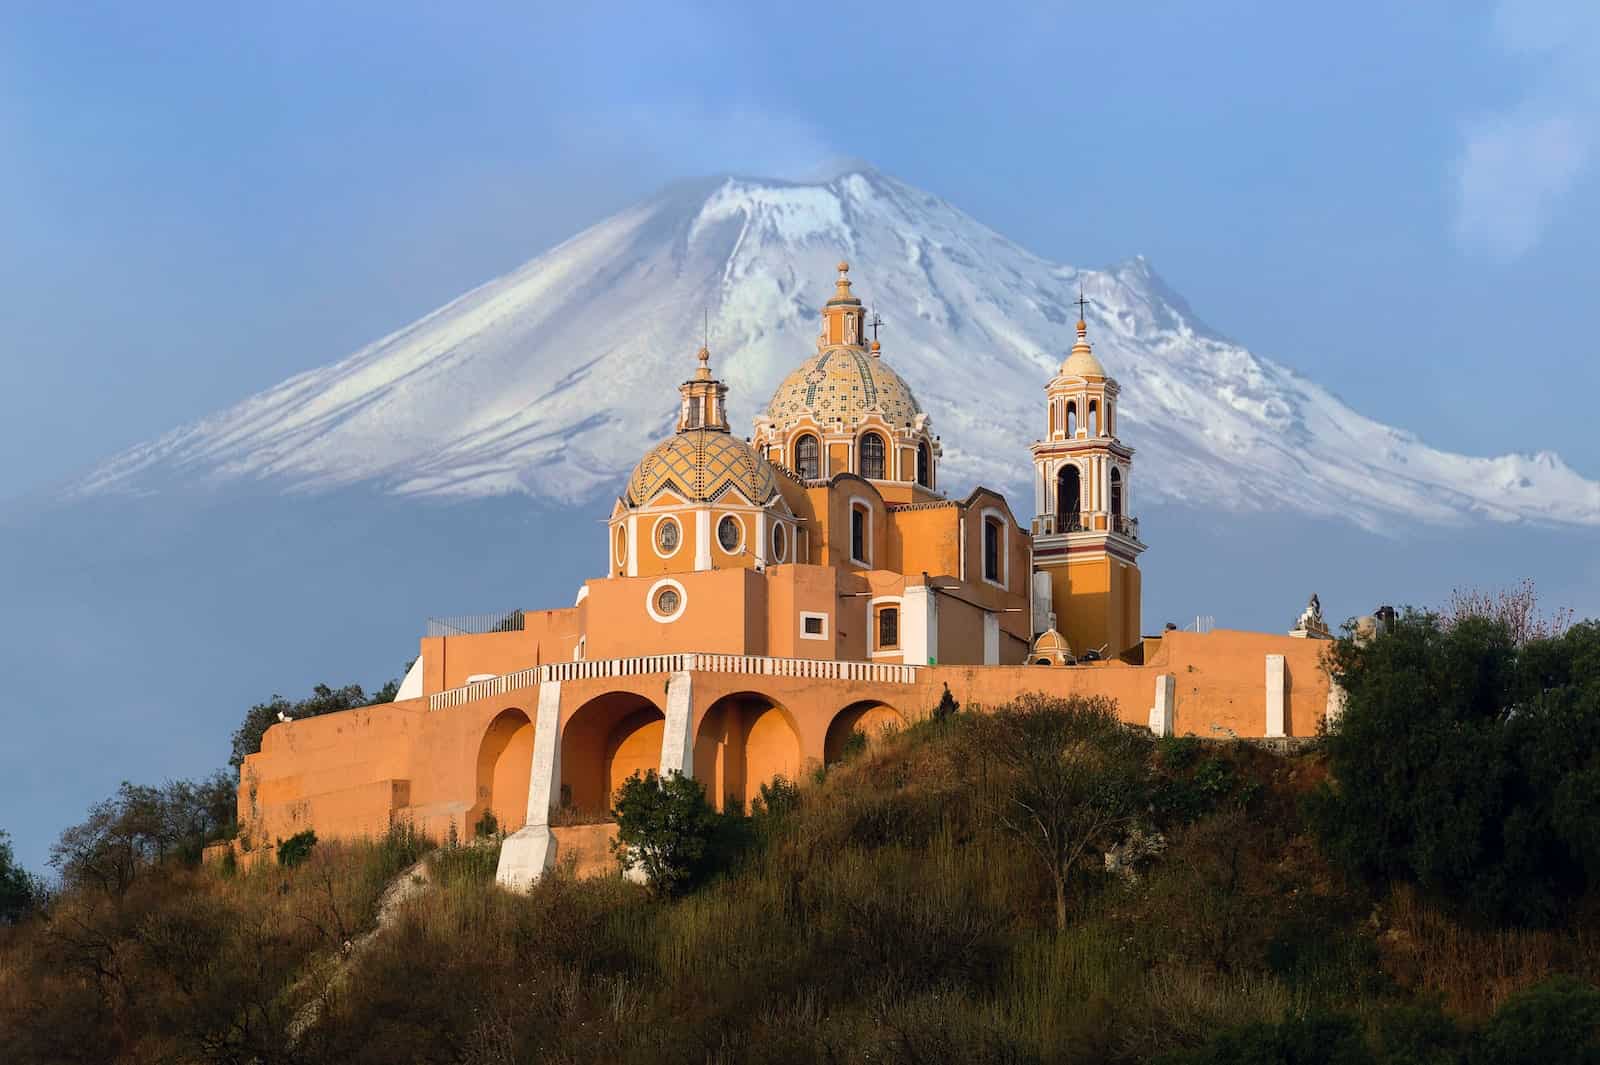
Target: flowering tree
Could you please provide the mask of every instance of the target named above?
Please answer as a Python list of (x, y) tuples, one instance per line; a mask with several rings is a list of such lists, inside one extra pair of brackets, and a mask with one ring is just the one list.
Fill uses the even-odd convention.
[(1534, 640), (1557, 638), (1565, 633), (1572, 624), (1574, 613), (1571, 608), (1559, 609), (1547, 617), (1540, 613), (1534, 580), (1528, 578), (1513, 587), (1493, 592), (1475, 588), (1453, 590), (1449, 602), (1441, 614), (1442, 626), (1448, 630), (1467, 618), (1480, 618), (1504, 624), (1515, 646), (1521, 647)]

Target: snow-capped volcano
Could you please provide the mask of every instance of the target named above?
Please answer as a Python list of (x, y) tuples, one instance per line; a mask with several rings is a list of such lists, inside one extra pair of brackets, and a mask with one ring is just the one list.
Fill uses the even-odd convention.
[(1140, 258), (1102, 272), (1044, 261), (938, 198), (868, 168), (813, 185), (730, 178), (680, 186), (604, 222), (333, 365), (300, 374), (235, 406), (123, 453), (72, 486), (72, 495), (156, 491), (175, 482), (266, 480), (290, 490), (320, 491), (367, 482), (399, 495), (477, 495), (516, 492), (569, 501), (616, 492), (639, 455), (673, 426), (677, 383), (690, 374), (708, 312), (713, 369), (730, 385), (730, 412), (745, 431), (785, 373), (813, 352), (817, 310), (831, 291), (837, 259), (850, 259), (856, 293), (883, 316), (883, 355), (915, 391), (944, 444), (943, 484), (954, 493), (979, 482), (1010, 492), (1020, 516), (1032, 510), (1028, 445), (1043, 429), (1043, 387), (1073, 343), (1079, 287), (1092, 301), (1086, 314), (1096, 353), (1122, 385), (1120, 435), (1137, 450), (1130, 509), (1143, 498), (1238, 510), (1283, 509), (1377, 525), (1396, 518), (1448, 521), (1468, 516), (1600, 525), (1600, 484), (1584, 479), (1551, 453), (1476, 458), (1443, 452), (1355, 412), (1319, 386), (1207, 329)]

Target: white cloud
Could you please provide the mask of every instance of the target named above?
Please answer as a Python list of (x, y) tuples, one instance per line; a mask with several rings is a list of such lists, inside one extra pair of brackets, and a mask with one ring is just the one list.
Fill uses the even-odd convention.
[(1592, 0), (1502, 0), (1494, 17), (1495, 38), (1504, 52), (1526, 63), (1531, 72), (1522, 98), (1496, 113), (1471, 119), (1463, 125), (1463, 143), (1454, 168), (1457, 237), (1464, 246), (1509, 259), (1531, 250), (1591, 161), (1595, 148), (1590, 132), (1600, 121), (1600, 4)]

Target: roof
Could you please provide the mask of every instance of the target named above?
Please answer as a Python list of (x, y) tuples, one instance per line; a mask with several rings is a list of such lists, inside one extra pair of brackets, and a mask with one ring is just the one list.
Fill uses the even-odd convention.
[(637, 464), (628, 481), (625, 498), (628, 505), (639, 506), (648, 502), (664, 489), (669, 489), (691, 502), (707, 502), (717, 499), (730, 488), (736, 488), (753, 503), (764, 504), (777, 492), (775, 473), (769, 463), (749, 444), (725, 431), (710, 429), (688, 429), (657, 443)]
[(851, 346), (832, 346), (821, 351), (806, 360), (782, 381), (768, 406), (768, 418), (785, 428), (806, 415), (821, 425), (837, 421), (853, 427), (870, 413), (877, 412), (893, 426), (909, 426), (922, 409), (907, 384), (883, 359)]

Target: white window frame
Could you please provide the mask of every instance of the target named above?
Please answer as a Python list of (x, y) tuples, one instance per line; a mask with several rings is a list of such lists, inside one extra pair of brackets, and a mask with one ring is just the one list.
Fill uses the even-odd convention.
[[(718, 515), (714, 531), (716, 545), (725, 555), (734, 556), (740, 555), (746, 545), (747, 533), (746, 525), (741, 516), (733, 512), (723, 512)], [(739, 531), (738, 539), (733, 548), (727, 548), (722, 544), (720, 532), (723, 522), (732, 519)]]
[[(993, 507), (985, 507), (980, 510), (979, 541), (979, 559), (980, 579), (990, 586), (1009, 591), (1009, 575), (1010, 554), (1009, 545), (1011, 523), (1000, 509)], [(990, 580), (984, 566), (984, 542), (987, 532), (987, 523), (992, 517), (1000, 526), (1000, 541), (997, 545), (1000, 581)]]
[[(663, 514), (655, 519), (651, 527), (650, 541), (658, 558), (667, 559), (674, 557), (682, 550), (685, 539), (683, 525), (674, 514)], [(678, 527), (678, 542), (671, 551), (663, 552), (659, 538), (659, 527), (664, 522), (671, 522)]]
[[(648, 590), (645, 601), (646, 609), (650, 617), (658, 623), (671, 623), (683, 617), (687, 606), (687, 594), (682, 584), (675, 579), (663, 578), (653, 583)], [(670, 615), (663, 615), (656, 609), (656, 600), (660, 591), (669, 587), (677, 592), (679, 603), (676, 612)]]
[(786, 523), (775, 519), (769, 534), (769, 545), (772, 551), (772, 563), (777, 564), (787, 563), (787, 552), (793, 536), (786, 528)]
[[(874, 542), (873, 534), (874, 530), (873, 509), (869, 500), (864, 497), (854, 496), (849, 498), (847, 513), (850, 519), (846, 531), (847, 555), (852, 564), (865, 569), (871, 569), (873, 565), (871, 556)], [(853, 531), (853, 512), (859, 506), (866, 514), (865, 534), (863, 538), (863, 546), (868, 558), (861, 559), (854, 556)]]
[[(868, 617), (867, 622), (869, 629), (868, 648), (869, 658), (887, 658), (896, 657), (903, 658), (905, 649), (905, 612), (901, 596), (884, 596), (870, 599), (868, 605)], [(892, 648), (879, 648), (877, 644), (879, 635), (878, 616), (880, 607), (893, 607), (897, 612), (897, 628), (898, 644)]]
[[(801, 611), (799, 615), (800, 622), (798, 632), (800, 639), (824, 641), (829, 639), (829, 614), (822, 612)], [(822, 624), (820, 633), (807, 633), (806, 628), (806, 621), (812, 619), (820, 620)]]

